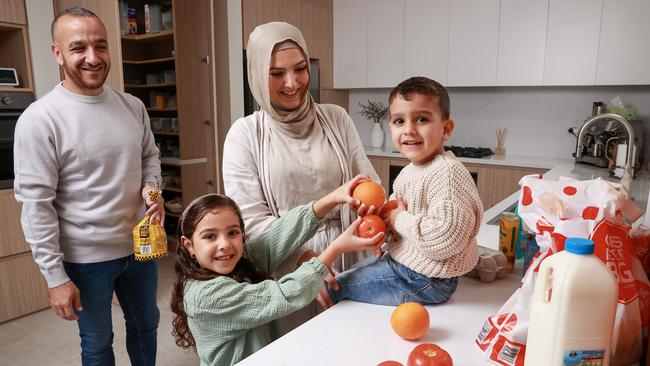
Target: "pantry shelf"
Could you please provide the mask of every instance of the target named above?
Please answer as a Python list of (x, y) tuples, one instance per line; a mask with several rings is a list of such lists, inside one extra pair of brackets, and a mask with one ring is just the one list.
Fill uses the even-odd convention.
[(168, 30), (164, 30), (159, 32), (141, 34), (133, 35), (127, 35), (120, 37), (123, 41), (146, 42), (150, 42), (159, 41), (168, 38), (173, 38), (174, 34), (173, 28)]
[(177, 83), (163, 83), (161, 84), (125, 84), (124, 87), (126, 89), (139, 89), (156, 88), (171, 87), (175, 87)]
[(166, 57), (164, 58), (151, 59), (139, 60), (123, 60), (123, 63), (126, 64), (139, 65), (152, 64), (170, 62), (176, 61), (174, 57)]

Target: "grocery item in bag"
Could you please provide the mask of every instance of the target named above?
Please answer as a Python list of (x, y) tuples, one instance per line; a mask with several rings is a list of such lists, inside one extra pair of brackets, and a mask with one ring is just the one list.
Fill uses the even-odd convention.
[[(564, 250), (566, 237), (578, 237), (591, 239), (595, 246), (594, 255), (600, 259), (615, 277), (619, 288), (613, 336), (611, 365), (616, 366), (639, 362), (642, 352), (643, 336), (647, 329), (648, 310), (650, 306), (650, 288), (647, 277), (632, 255), (632, 246), (628, 235), (629, 229), (624, 220), (627, 195), (621, 185), (600, 179), (581, 181), (562, 177), (557, 181), (544, 180), (535, 175), (522, 177), (518, 211), (526, 230), (536, 234), (535, 239), (539, 248), (525, 274), (521, 286), (499, 310), (495, 315), (488, 318), (475, 342), (485, 358), (495, 364), (522, 366), (526, 350), (529, 313), (532, 302), (532, 296), (541, 262)], [(497, 320), (507, 313), (507, 319), (517, 319), (506, 326), (499, 326)]]
[[(135, 259), (139, 261), (144, 261), (157, 259), (168, 254), (166, 233), (158, 221), (150, 221), (150, 216), (146, 215), (134, 228), (132, 232), (133, 234)], [(149, 194), (150, 199), (155, 202), (158, 198), (160, 194), (160, 190), (151, 190)]]
[(525, 359), (525, 366), (570, 365), (608, 365), (611, 355), (611, 348), (618, 293), (618, 285), (613, 275), (603, 263), (593, 255), (594, 245), (591, 240), (579, 238), (568, 238), (565, 242), (565, 250), (555, 254), (545, 260), (540, 266), (531, 304)]
[(509, 212), (505, 212), (501, 214), (499, 224), (499, 250), (504, 253), (508, 261), (508, 265), (507, 272), (513, 273), (514, 268), (519, 231), (520, 220), (518, 216)]

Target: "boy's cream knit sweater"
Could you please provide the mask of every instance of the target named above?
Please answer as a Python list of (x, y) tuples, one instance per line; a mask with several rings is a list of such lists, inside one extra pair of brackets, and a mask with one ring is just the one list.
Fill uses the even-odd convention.
[(431, 162), (418, 166), (410, 164), (403, 169), (396, 179), (393, 186), (395, 194), (401, 195), (407, 204), (407, 211), (400, 213), (396, 218), (395, 229), (401, 237), (390, 249), (391, 257), (413, 270), (429, 277), (448, 278), (465, 274), (475, 266), (478, 260), (478, 250), (475, 238), (479, 230), (483, 214), (483, 208), (475, 185), (467, 169), (449, 151), (438, 155)]

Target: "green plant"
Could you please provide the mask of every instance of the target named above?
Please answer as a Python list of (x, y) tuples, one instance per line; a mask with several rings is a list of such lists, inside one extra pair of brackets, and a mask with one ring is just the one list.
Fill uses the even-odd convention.
[(382, 119), (386, 117), (388, 113), (388, 107), (384, 106), (381, 102), (374, 102), (368, 99), (368, 103), (369, 104), (365, 105), (360, 102), (358, 103), (361, 108), (360, 114), (376, 123), (380, 123)]

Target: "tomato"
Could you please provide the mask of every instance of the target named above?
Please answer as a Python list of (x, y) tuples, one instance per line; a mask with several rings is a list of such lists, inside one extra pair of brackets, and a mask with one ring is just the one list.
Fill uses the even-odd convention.
[(407, 366), (453, 366), (453, 362), (450, 354), (437, 345), (429, 343), (423, 343), (414, 348), (409, 355), (408, 359)]
[(385, 225), (383, 221), (379, 216), (375, 215), (367, 215), (362, 218), (362, 221), (357, 228), (357, 235), (362, 238), (370, 238), (380, 232), (384, 232), (386, 229)]
[(403, 366), (403, 364), (399, 362), (391, 360), (386, 360), (388, 361), (384, 361), (376, 365), (379, 366)]

